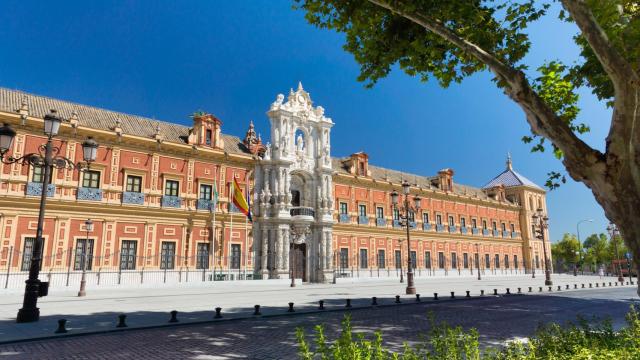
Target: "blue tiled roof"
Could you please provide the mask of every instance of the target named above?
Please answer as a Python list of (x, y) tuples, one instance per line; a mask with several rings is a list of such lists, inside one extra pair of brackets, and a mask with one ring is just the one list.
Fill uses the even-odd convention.
[(537, 185), (511, 168), (509, 168), (497, 176), (486, 184), (483, 189), (491, 188), (496, 186), (503, 185), (506, 187), (519, 186), (526, 186), (534, 188), (540, 190), (545, 191), (541, 187)]

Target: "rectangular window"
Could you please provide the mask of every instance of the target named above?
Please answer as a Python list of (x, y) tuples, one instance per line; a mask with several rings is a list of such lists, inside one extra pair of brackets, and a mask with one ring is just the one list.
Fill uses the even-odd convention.
[(463, 267), (466, 269), (470, 268), (469, 267), (468, 257), (468, 253), (463, 253)]
[(393, 211), (393, 220), (399, 220), (399, 210), (396, 208), (394, 208)]
[(479, 254), (477, 253), (473, 255), (475, 256), (474, 257), (475, 267), (479, 267)]
[(535, 256), (535, 260), (536, 268), (540, 269), (538, 268), (540, 268), (540, 264), (539, 257), (538, 255)]
[[(45, 170), (44, 166), (40, 166), (34, 165), (33, 168), (32, 178), (32, 182), (37, 183), (43, 183), (44, 177), (44, 170)], [(53, 182), (52, 181), (53, 169), (51, 169), (49, 176), (49, 183)]]
[[(21, 271), (29, 271), (30, 269), (34, 248), (36, 237), (27, 237), (24, 239), (23, 252), (23, 256), (21, 266)], [(41, 268), (42, 266), (42, 260), (41, 262)]]
[(494, 265), (495, 269), (501, 268), (500, 267), (500, 258), (498, 254), (495, 254), (494, 259)]
[(231, 259), (231, 264), (230, 264), (232, 269), (240, 269), (241, 255), (241, 245), (239, 244), (231, 244), (231, 256), (230, 261)]
[(167, 196), (172, 196), (176, 197), (179, 196), (179, 181), (173, 180), (166, 180), (165, 183), (165, 190), (164, 195)]
[(492, 228), (494, 231), (497, 230), (497, 225), (496, 221), (492, 221)]
[(137, 241), (129, 240), (123, 240), (121, 245), (120, 262), (120, 270), (135, 270), (136, 264), (137, 245)]
[(413, 270), (414, 269), (417, 267), (417, 255), (416, 251), (410, 251), (411, 265)]
[(359, 216), (364, 217), (368, 216), (367, 215), (366, 209), (366, 205), (360, 204), (359, 207)]
[(477, 228), (477, 219), (473, 218), (470, 220), (472, 221), (471, 225), (472, 223), (472, 228), (475, 228), (473, 229)]
[(486, 269), (490, 269), (490, 258), (489, 254), (485, 254), (485, 267)]
[(506, 255), (504, 257), (504, 264), (505, 268), (507, 268), (508, 270), (509, 266), (509, 257), (510, 256)]
[(460, 220), (460, 226), (462, 227), (466, 227), (466, 219), (463, 217), (461, 217)]
[(445, 268), (445, 264), (444, 253), (442, 252), (438, 252), (438, 266), (440, 269), (444, 269)]
[(343, 269), (345, 269), (349, 267), (349, 253), (348, 248), (341, 248), (340, 251), (340, 267)]
[(505, 223), (501, 223), (501, 228), (503, 232), (506, 231), (506, 225)]
[(385, 218), (384, 217), (384, 211), (383, 207), (377, 207), (376, 210), (376, 218), (381, 219)]
[(82, 172), (83, 176), (82, 187), (87, 188), (99, 188), (100, 182), (100, 173), (99, 171), (91, 170), (87, 170)]
[(431, 255), (429, 251), (428, 251), (426, 252), (425, 253), (425, 268), (430, 269), (431, 267)]
[(197, 245), (196, 264), (196, 269), (209, 269), (209, 244), (205, 243), (198, 243)]
[(514, 255), (514, 268), (517, 269), (518, 269), (519, 265), (518, 264), (518, 259), (517, 255)]
[(401, 261), (402, 263), (401, 255), (401, 251), (399, 250), (395, 250), (395, 265), (396, 269), (401, 268)]
[(437, 214), (436, 217), (436, 224), (438, 225), (442, 225), (442, 216), (439, 214)]
[(487, 222), (486, 220), (482, 220), (482, 227), (485, 231), (487, 228)]
[(206, 145), (211, 146), (212, 144), (212, 131), (209, 129), (207, 129), (205, 133), (205, 141)]
[(168, 242), (164, 241), (161, 245), (161, 258), (160, 269), (174, 269), (175, 265), (175, 242)]
[(423, 212), (423, 222), (424, 224), (428, 224), (429, 222), (429, 213), (425, 212)]
[(380, 268), (386, 268), (385, 255), (385, 250), (378, 250), (377, 267)]
[(83, 270), (84, 265), (86, 270), (91, 270), (93, 257), (93, 239), (78, 239), (76, 242), (76, 246), (74, 260), (74, 270)]
[(455, 225), (454, 218), (453, 216), (448, 216), (448, 220), (449, 226), (453, 226)]
[(454, 252), (452, 252), (451, 255), (451, 268), (453, 269), (457, 269), (458, 266), (457, 261), (457, 254)]
[(198, 197), (202, 200), (212, 200), (212, 185), (206, 184), (200, 184), (200, 197)]
[(131, 192), (140, 193), (141, 191), (142, 182), (142, 178), (143, 177), (139, 176), (128, 175), (127, 177), (126, 190), (127, 192)]
[(413, 212), (412, 210), (408, 212), (408, 218), (410, 222), (415, 222), (415, 215), (414, 210)]
[(360, 249), (360, 259), (359, 264), (361, 269), (364, 269), (368, 268), (368, 253), (367, 249)]
[(340, 202), (340, 214), (345, 214), (345, 216), (348, 212), (348, 210), (347, 203), (343, 202)]
[(512, 233), (515, 232), (515, 226), (514, 224), (510, 224), (510, 229)]

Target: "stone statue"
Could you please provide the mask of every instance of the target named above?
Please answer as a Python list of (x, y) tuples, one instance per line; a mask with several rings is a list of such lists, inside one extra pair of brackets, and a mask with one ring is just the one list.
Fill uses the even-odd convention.
[(267, 143), (265, 153), (263, 158), (266, 160), (270, 160), (271, 158), (271, 144), (269, 143)]
[(282, 94), (278, 94), (277, 97), (276, 101), (272, 103), (271, 108), (273, 110), (280, 108), (280, 106), (282, 106), (284, 99), (284, 95)]
[(298, 134), (296, 141), (297, 151), (300, 152), (304, 149), (304, 141), (302, 135), (303, 134)]

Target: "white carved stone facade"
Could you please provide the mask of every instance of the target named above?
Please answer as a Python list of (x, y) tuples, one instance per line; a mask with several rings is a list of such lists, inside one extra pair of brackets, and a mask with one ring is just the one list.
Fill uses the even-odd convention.
[(314, 107), (308, 93), (299, 85), (296, 91), (291, 90), (286, 100), (284, 95), (279, 94), (267, 113), (270, 120), (272, 144), (267, 144), (264, 157), (256, 162), (255, 174), (253, 234), (256, 254), (260, 260), (256, 262), (256, 270), (265, 278), (289, 278), (291, 274), (310, 282), (332, 282), (333, 271), (332, 226), (333, 222), (332, 165), (330, 154), (330, 133), (333, 123), (331, 119), (324, 116), (324, 109), (320, 106)]

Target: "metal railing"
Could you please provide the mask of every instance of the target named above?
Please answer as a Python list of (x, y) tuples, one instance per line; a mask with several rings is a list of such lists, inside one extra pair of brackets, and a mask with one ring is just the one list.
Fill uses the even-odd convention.
[(292, 207), (290, 210), (290, 215), (293, 216), (305, 216), (314, 217), (315, 215), (315, 211), (313, 208), (307, 207)]

